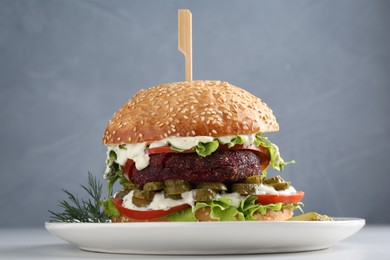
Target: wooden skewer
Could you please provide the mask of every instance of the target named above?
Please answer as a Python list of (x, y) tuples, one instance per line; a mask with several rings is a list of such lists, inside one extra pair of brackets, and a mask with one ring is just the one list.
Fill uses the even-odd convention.
[(178, 47), (179, 51), (183, 53), (185, 57), (185, 69), (186, 81), (192, 81), (192, 15), (189, 9), (179, 9), (178, 12)]

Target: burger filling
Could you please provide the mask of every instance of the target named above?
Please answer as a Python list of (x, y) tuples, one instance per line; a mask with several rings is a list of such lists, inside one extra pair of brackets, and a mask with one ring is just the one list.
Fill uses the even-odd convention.
[(290, 183), (285, 181), (279, 176), (266, 178), (266, 170), (269, 165), (280, 171), (286, 165), (295, 161), (285, 162), (280, 156), (278, 147), (261, 134), (215, 137), (202, 136), (198, 137), (170, 137), (157, 142), (108, 146), (105, 177), (108, 181), (108, 188), (111, 195), (114, 183), (119, 179), (123, 189), (104, 202), (105, 212), (114, 219), (121, 216), (120, 221), (185, 221), (208, 220), (253, 220), (260, 219), (271, 212), (291, 212), (298, 207), (304, 192), (297, 192)]
[(260, 158), (254, 153), (248, 150), (225, 150), (223, 151), (215, 152), (206, 157), (199, 156), (195, 153), (187, 153), (183, 154), (177, 153), (166, 153), (150, 155), (149, 166), (143, 170), (139, 170), (134, 167), (129, 174), (129, 180), (136, 184), (143, 185), (149, 182), (157, 182), (172, 179), (180, 179), (188, 181), (189, 183), (210, 182), (216, 182), (227, 183), (234, 182), (245, 179), (247, 177), (258, 174), (261, 170)]

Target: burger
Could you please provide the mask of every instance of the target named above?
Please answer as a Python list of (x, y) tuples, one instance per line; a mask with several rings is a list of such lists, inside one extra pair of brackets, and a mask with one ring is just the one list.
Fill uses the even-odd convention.
[(278, 131), (279, 126), (271, 109), (257, 97), (242, 89), (226, 82), (197, 80), (158, 85), (149, 89), (140, 91), (115, 113), (106, 128), (102, 141), (107, 147), (106, 170), (103, 177), (108, 181), (108, 199), (103, 202), (105, 212), (113, 222), (205, 221), (262, 221), (275, 220), (282, 221), (291, 218), (295, 209), (299, 208), (304, 193), (297, 190), (279, 175), (267, 176), (267, 169), (271, 168), (281, 172), (286, 165), (295, 161), (285, 162), (280, 155), (278, 147), (263, 134)]

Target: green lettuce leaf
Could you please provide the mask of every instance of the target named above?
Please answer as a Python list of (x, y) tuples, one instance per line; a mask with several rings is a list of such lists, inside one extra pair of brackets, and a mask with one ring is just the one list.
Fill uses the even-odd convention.
[(260, 204), (256, 204), (257, 196), (247, 196), (242, 200), (237, 208), (232, 205), (232, 201), (227, 198), (220, 198), (207, 202), (197, 202), (194, 209), (194, 212), (201, 208), (210, 207), (210, 217), (214, 220), (220, 221), (249, 220), (256, 220), (257, 218), (255, 215), (257, 212), (265, 216), (268, 210), (279, 211), (285, 208), (290, 208), (294, 209), (300, 208), (301, 203), (297, 204), (286, 204), (280, 203), (264, 205)]
[(120, 215), (120, 213), (118, 209), (117, 209), (112, 201), (112, 197), (109, 197), (107, 200), (103, 201), (101, 201), (101, 203), (104, 209), (105, 214), (110, 217), (119, 217)]
[(192, 222), (196, 221), (196, 218), (193, 211), (192, 212), (192, 208), (187, 208), (189, 209), (182, 210), (171, 214), (161, 218), (164, 219), (174, 222)]
[(112, 195), (112, 190), (114, 185), (119, 178), (122, 178), (123, 172), (123, 167), (114, 161), (117, 159), (117, 155), (114, 150), (110, 150), (107, 155), (106, 164), (106, 170), (104, 174), (104, 180), (105, 178), (108, 182), (107, 190), (108, 188), (108, 194)]
[(286, 162), (284, 161), (280, 155), (278, 146), (270, 142), (268, 138), (259, 133), (260, 134), (256, 134), (254, 144), (257, 146), (262, 146), (268, 149), (270, 154), (270, 163), (273, 169), (274, 169), (278, 171), (282, 171), (285, 166), (286, 165), (290, 164), (294, 164), (295, 162), (294, 160)]
[(215, 220), (222, 221), (232, 221), (236, 220), (236, 216), (238, 215), (238, 211), (236, 207), (232, 206), (232, 202), (230, 199), (226, 198), (219, 198), (211, 201), (205, 202), (200, 202), (196, 203), (194, 210), (195, 211), (202, 208), (206, 207), (210, 207), (210, 217)]
[(198, 155), (204, 157), (209, 155), (217, 150), (219, 146), (219, 144), (218, 140), (214, 140), (214, 141), (207, 143), (201, 143), (201, 142), (197, 144), (194, 148)]
[(244, 215), (246, 221), (247, 220), (254, 220), (258, 219), (253, 215), (257, 212), (258, 212), (263, 215), (267, 214), (267, 210), (280, 211), (283, 207), (283, 203), (270, 204), (266, 205), (258, 204), (254, 204), (257, 199), (257, 197), (255, 196), (248, 196), (242, 200), (239, 205), (238, 210), (240, 212)]
[(229, 143), (227, 144), (228, 146), (228, 148), (230, 148), (238, 144), (240, 145), (245, 143), (245, 141), (246, 141), (244, 137), (238, 135), (238, 136), (235, 137), (231, 139)]

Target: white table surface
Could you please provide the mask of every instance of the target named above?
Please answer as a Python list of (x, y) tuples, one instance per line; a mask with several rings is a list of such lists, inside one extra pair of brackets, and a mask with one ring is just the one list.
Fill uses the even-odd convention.
[(87, 252), (79, 250), (76, 246), (71, 245), (48, 233), (44, 228), (28, 229), (0, 229), (0, 259), (262, 259), (266, 258), (273, 259), (313, 259), (317, 260), (326, 259), (352, 259), (356, 260), (365, 259), (390, 259), (390, 225), (366, 225), (363, 229), (353, 236), (333, 245), (330, 249), (310, 252), (274, 254), (240, 255), (195, 256), (177, 256), (167, 255), (163, 256), (153, 255), (132, 255), (110, 254)]

